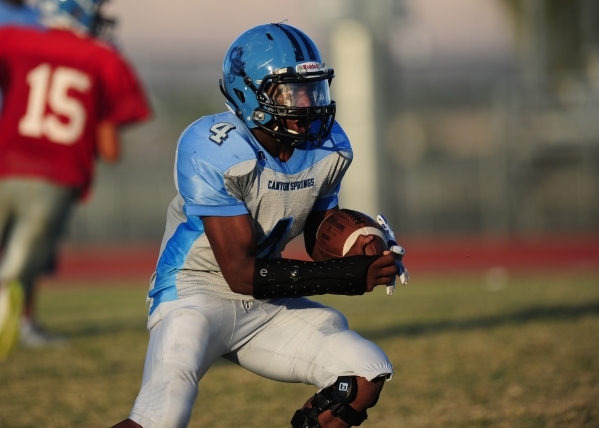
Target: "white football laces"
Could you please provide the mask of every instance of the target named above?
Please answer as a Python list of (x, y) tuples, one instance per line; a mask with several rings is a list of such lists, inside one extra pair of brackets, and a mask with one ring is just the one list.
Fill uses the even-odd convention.
[[(383, 215), (377, 215), (377, 221), (384, 231), (387, 238), (387, 244), (391, 252), (395, 253), (396, 257), (396, 265), (398, 269), (398, 275), (402, 285), (406, 285), (409, 280), (409, 275), (408, 271), (403, 264), (402, 259), (405, 254), (405, 249), (397, 244), (394, 233)], [(386, 291), (388, 296), (391, 296), (395, 290), (395, 278), (391, 284), (386, 286)]]

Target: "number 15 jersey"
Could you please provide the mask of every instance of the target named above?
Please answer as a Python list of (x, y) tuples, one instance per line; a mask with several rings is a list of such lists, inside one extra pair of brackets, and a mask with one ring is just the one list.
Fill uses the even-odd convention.
[(230, 299), (248, 299), (252, 297), (232, 292), (221, 273), (204, 231), (201, 216), (232, 216), (248, 214), (252, 217), (256, 237), (258, 257), (279, 257), (286, 244), (302, 233), (307, 217), (312, 210), (327, 210), (337, 205), (340, 182), (350, 164), (353, 155), (347, 136), (339, 125), (335, 124), (330, 134), (318, 148), (306, 141), (295, 148), (291, 158), (285, 163), (268, 153), (239, 119), (233, 113), (228, 112), (201, 118), (188, 127), (179, 139), (175, 164), (175, 183), (179, 193), (170, 204), (167, 215), (167, 224), (155, 273), (152, 279), (148, 302), (150, 313), (161, 303), (196, 294), (211, 294)]
[(30, 177), (48, 180), (56, 184), (80, 189), (84, 193), (91, 183), (96, 150), (96, 127), (100, 121), (109, 121), (118, 126), (146, 119), (150, 116), (150, 110), (140, 85), (131, 68), (113, 47), (90, 37), (78, 35), (70, 31), (4, 27), (0, 31), (0, 87), (5, 97), (0, 118), (0, 177)]

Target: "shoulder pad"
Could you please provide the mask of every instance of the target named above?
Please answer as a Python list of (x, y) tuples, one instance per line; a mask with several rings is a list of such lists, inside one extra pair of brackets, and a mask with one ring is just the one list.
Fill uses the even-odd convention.
[(221, 171), (225, 171), (238, 164), (247, 161), (256, 161), (259, 150), (246, 127), (232, 114), (227, 112), (219, 114), (202, 117), (190, 125), (182, 134), (179, 140), (178, 151), (187, 153), (205, 163), (210, 163)]

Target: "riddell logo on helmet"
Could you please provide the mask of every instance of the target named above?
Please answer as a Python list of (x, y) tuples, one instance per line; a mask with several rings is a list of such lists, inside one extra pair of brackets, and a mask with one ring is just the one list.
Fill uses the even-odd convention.
[(296, 72), (304, 72), (319, 71), (324, 69), (324, 64), (315, 62), (306, 62), (308, 63), (298, 64), (296, 67)]

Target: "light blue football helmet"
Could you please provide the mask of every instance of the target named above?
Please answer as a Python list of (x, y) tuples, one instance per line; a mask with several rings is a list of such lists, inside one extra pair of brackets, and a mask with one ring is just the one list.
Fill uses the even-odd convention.
[(336, 107), (330, 96), (329, 87), (334, 74), (333, 69), (326, 68), (316, 45), (306, 34), (294, 27), (281, 23), (275, 23), (258, 26), (248, 30), (239, 36), (228, 49), (223, 62), (223, 79), (218, 82), (229, 107), (250, 129), (258, 128), (282, 142), (296, 145), (308, 140), (317, 145), (328, 136), (334, 123)]
[(102, 17), (99, 13), (99, 9), (101, 5), (106, 0), (37, 0), (36, 6), (42, 18), (42, 21), (45, 25), (73, 29), (82, 32), (97, 35), (106, 31), (108, 27), (114, 25), (114, 20)]

